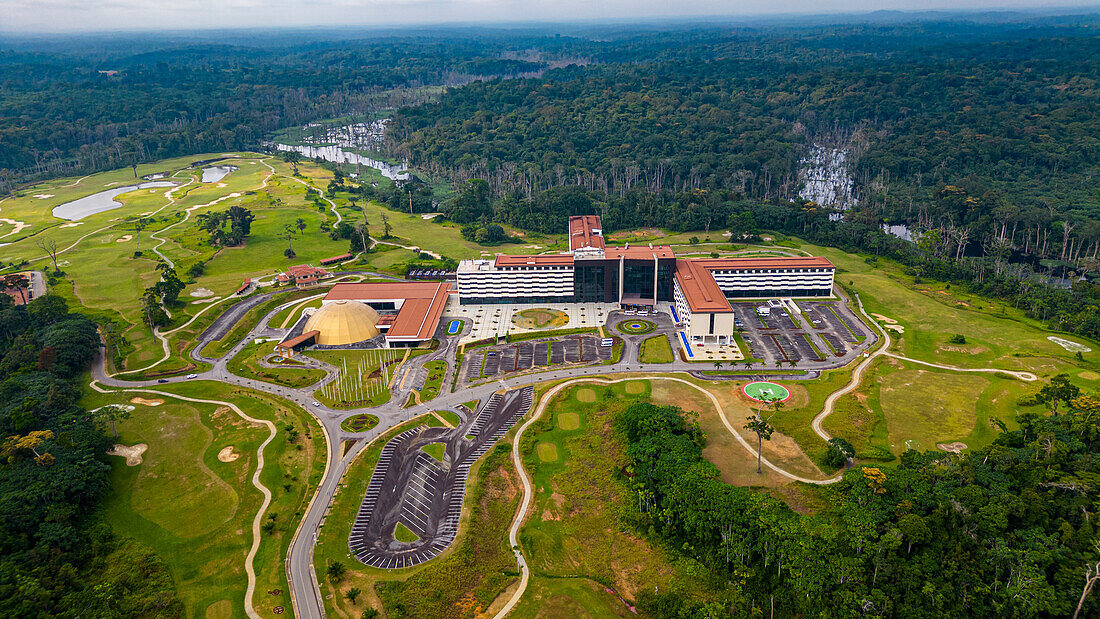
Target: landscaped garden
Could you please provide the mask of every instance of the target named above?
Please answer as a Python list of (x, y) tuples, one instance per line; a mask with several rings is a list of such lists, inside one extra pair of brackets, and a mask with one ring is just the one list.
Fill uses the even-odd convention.
[(656, 329), (657, 325), (652, 321), (634, 318), (628, 318), (620, 322), (616, 325), (616, 329), (625, 334), (634, 335), (640, 335), (652, 332)]
[(533, 329), (537, 330), (561, 328), (568, 324), (569, 320), (568, 315), (563, 311), (544, 308), (533, 308), (517, 312), (512, 315), (512, 323), (516, 326), (523, 329)]

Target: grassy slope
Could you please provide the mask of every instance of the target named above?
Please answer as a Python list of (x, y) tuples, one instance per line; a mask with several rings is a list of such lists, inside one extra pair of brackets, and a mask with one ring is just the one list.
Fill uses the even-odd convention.
[(639, 354), (639, 360), (643, 363), (671, 363), (674, 358), (668, 339), (665, 335), (658, 335), (646, 339), (642, 342)]
[[(82, 404), (91, 407), (111, 403), (127, 404), (134, 395), (167, 400), (160, 407), (137, 405), (130, 419), (119, 424), (121, 444), (147, 443), (143, 465), (127, 467), (121, 458), (112, 458), (112, 492), (105, 504), (114, 530), (152, 548), (167, 564), (189, 616), (202, 616), (209, 607), (229, 610), (228, 616), (243, 616), (244, 558), (252, 542), (251, 525), (262, 496), (250, 483), (255, 469), (255, 450), (268, 434), (267, 428), (247, 424), (232, 412), (214, 405), (186, 403), (147, 393), (103, 394), (88, 392)], [(266, 615), (276, 606), (290, 607), (284, 564), (287, 546), (311, 492), (319, 480), (325, 450), (322, 433), (302, 411), (272, 397), (204, 382), (166, 386), (165, 390), (202, 398), (224, 399), (235, 402), (254, 417), (274, 420), (281, 431), (265, 450), (266, 465), (261, 480), (274, 493), (267, 514), (276, 514), (274, 531), (264, 535), (255, 563), (258, 579), (255, 604)], [(233, 462), (220, 462), (217, 453), (230, 444), (239, 457)], [(302, 434), (291, 445), (281, 428), (292, 423)], [(267, 591), (282, 590), (280, 595), (267, 595)]]

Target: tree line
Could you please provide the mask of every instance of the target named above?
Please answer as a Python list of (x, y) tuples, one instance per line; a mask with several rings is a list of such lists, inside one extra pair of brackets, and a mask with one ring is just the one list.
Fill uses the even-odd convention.
[(1030, 411), (1020, 415), (1020, 430), (1002, 430), (991, 446), (964, 454), (906, 451), (895, 468), (852, 467), (839, 484), (821, 490), (826, 498), (817, 514), (799, 514), (768, 493), (722, 483), (718, 469), (701, 455), (707, 439), (691, 415), (675, 407), (639, 403), (629, 406), (614, 422), (630, 459), (622, 478), (633, 490), (635, 502), (626, 516), (634, 528), (699, 561), (709, 573), (701, 578), (713, 591), (708, 600), (690, 599), (674, 591), (640, 590), (639, 608), (659, 617), (764, 616), (905, 617), (1040, 616), (1087, 617), (1100, 613), (1100, 602), (1090, 592), (1100, 578), (1100, 551), (1092, 522), (1097, 504), (1100, 399), (1077, 394), (1058, 415), (1045, 416)]

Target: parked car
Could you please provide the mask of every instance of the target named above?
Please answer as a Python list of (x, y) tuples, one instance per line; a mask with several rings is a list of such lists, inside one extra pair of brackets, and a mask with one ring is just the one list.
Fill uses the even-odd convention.
[(614, 342), (612, 338), (605, 338), (601, 340), (601, 346), (604, 347), (608, 347), (613, 346)]
[(313, 401), (312, 404), (312, 405), (316, 407), (320, 407), (323, 405), (317, 401)]
[(157, 382), (162, 384), (170, 382), (168, 381), (170, 380), (166, 378), (162, 378), (157, 380)]
[(197, 374), (191, 373), (193, 374), (188, 374), (186, 378), (190, 380), (190, 379), (194, 379), (197, 378)]

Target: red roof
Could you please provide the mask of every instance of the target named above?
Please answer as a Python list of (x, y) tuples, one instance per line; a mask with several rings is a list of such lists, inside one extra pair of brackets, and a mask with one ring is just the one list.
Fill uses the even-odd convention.
[(250, 287), (252, 283), (252, 279), (246, 279), (242, 285), (238, 289), (235, 294), (239, 294), (244, 291)]
[(406, 341), (420, 341), (430, 339), (435, 332), (445, 307), (451, 287), (451, 282), (390, 282), (337, 284), (329, 291), (324, 300), (329, 301), (339, 300), (374, 301), (403, 299), (403, 303), (386, 334), (386, 338)]
[(323, 259), (319, 262), (322, 264), (327, 264), (344, 260), (350, 259), (353, 255), (350, 253), (346, 253), (341, 255)]
[(693, 262), (700, 264), (705, 268), (711, 270), (741, 270), (764, 269), (832, 268), (836, 267), (825, 257), (768, 257), (766, 258), (728, 258), (706, 259), (694, 259)]
[(733, 311), (724, 294), (706, 267), (698, 260), (681, 259), (676, 261), (675, 277), (680, 286), (693, 313), (697, 312), (708, 313), (728, 313)]
[(602, 233), (602, 224), (600, 218), (594, 215), (586, 215), (584, 216), (573, 216), (569, 218), (570, 252), (585, 247), (601, 249), (605, 248), (605, 242)]
[(310, 330), (312, 331), (305, 332), (298, 336), (279, 343), (277, 347), (288, 349), (292, 348), (307, 341), (312, 338), (316, 337), (320, 332), (317, 330)]
[(652, 260), (656, 254), (656, 258), (669, 259), (674, 258), (675, 254), (670, 246), (631, 246), (627, 247), (610, 247), (606, 249), (605, 254), (607, 258), (616, 260), (624, 256), (627, 260), (645, 259)]
[(523, 255), (500, 255), (496, 256), (495, 263), (495, 267), (516, 266), (570, 266), (574, 264), (574, 256), (567, 254), (545, 254), (541, 255), (521, 256)]

